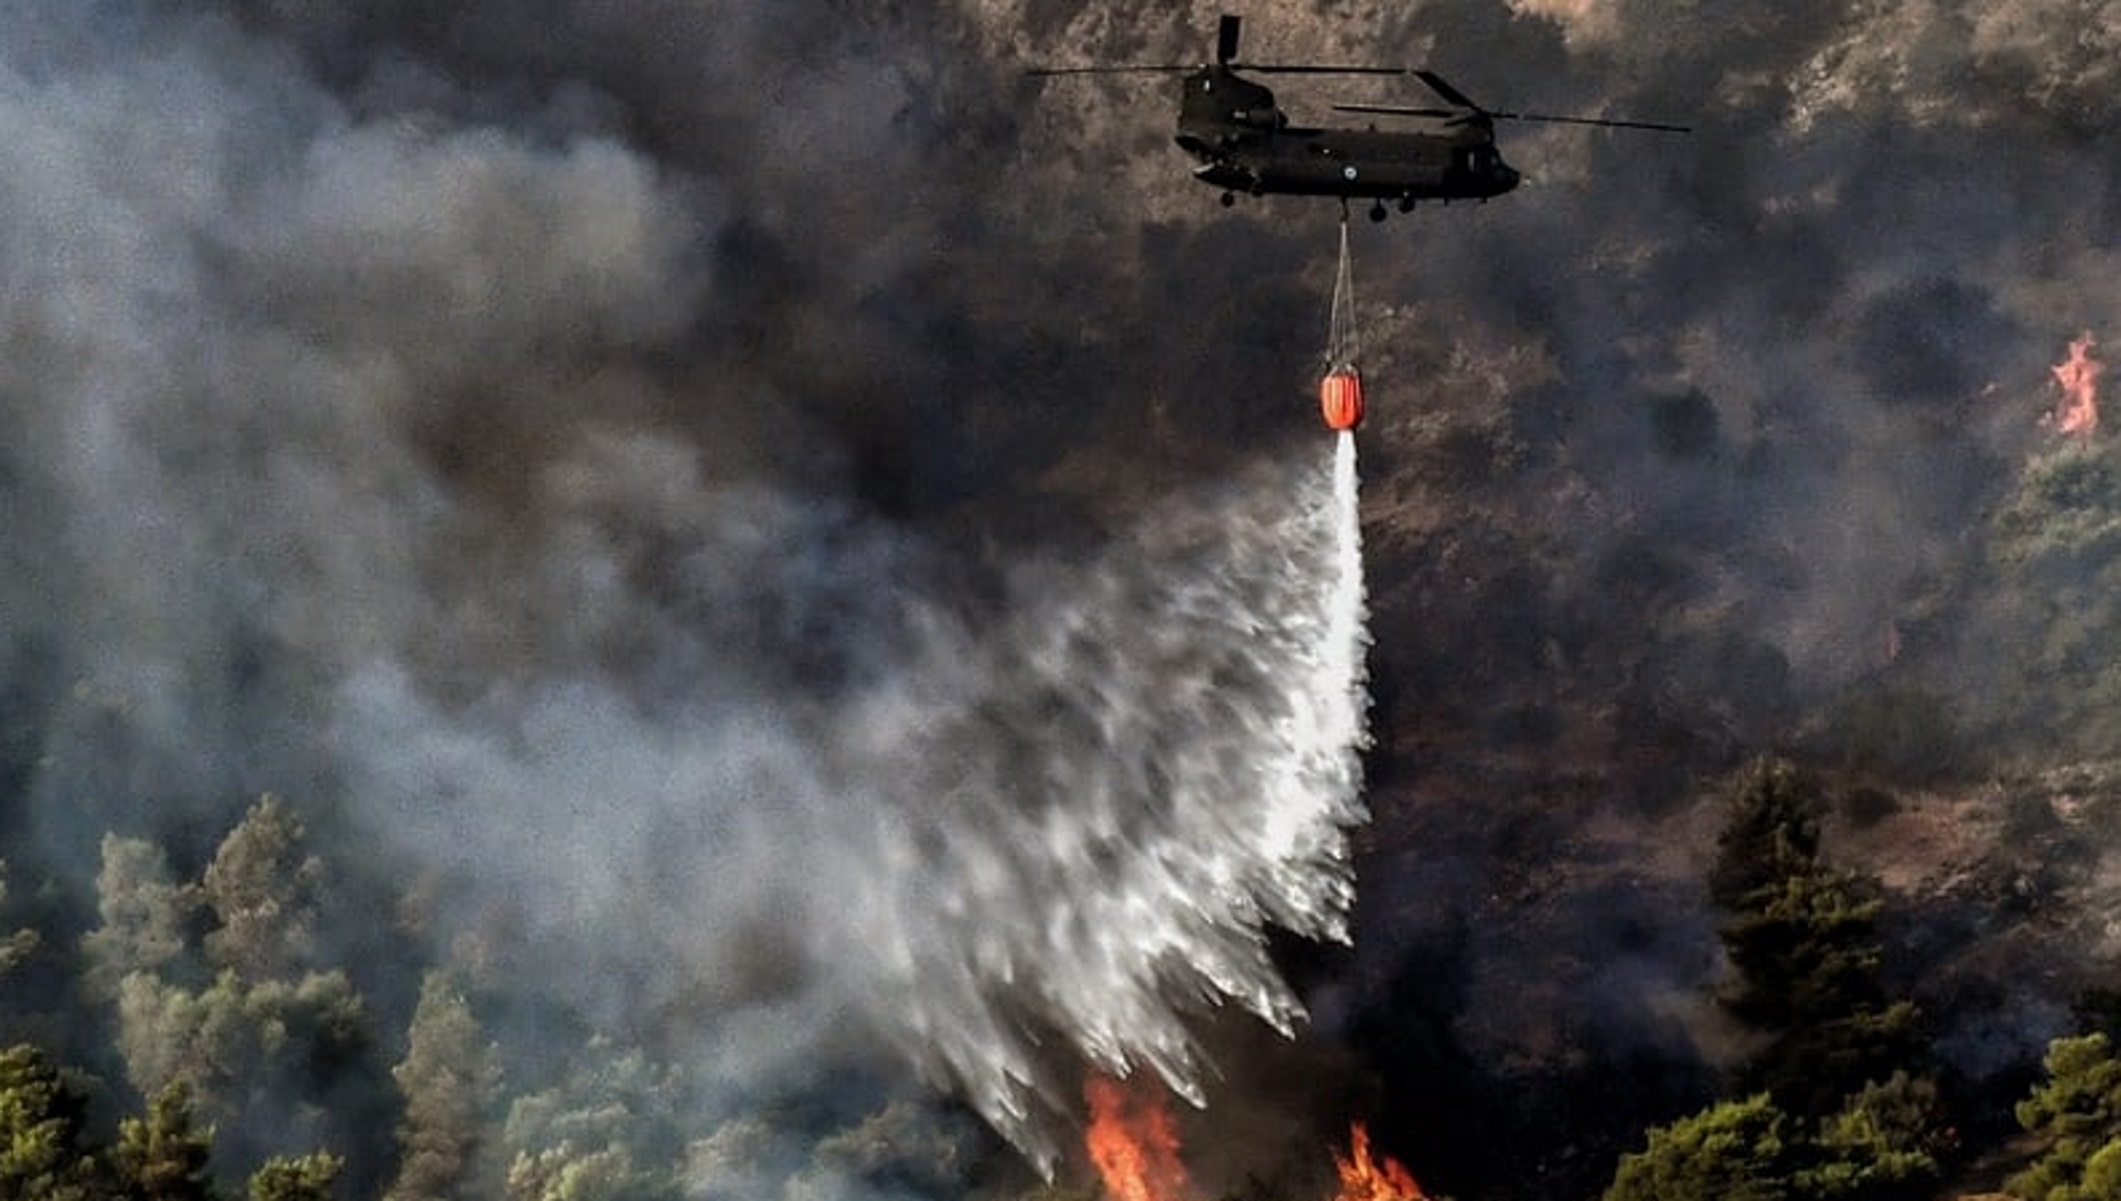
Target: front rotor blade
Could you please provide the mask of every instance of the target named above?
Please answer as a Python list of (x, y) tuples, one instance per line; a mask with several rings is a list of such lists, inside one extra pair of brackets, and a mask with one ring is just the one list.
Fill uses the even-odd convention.
[(1336, 104), (1331, 106), (1334, 111), (1437, 118), (1453, 118), (1467, 115), (1466, 110), (1428, 107), (1414, 107), (1362, 104)]
[(1490, 116), (1501, 119), (1622, 128), (1677, 133), (1691, 133), (1690, 127), (1672, 124), (1620, 119), (1611, 119), (1507, 112), (1492, 112)]
[(1422, 69), (1417, 69), (1411, 72), (1440, 97), (1451, 104), (1480, 112), (1480, 106), (1475, 103), (1433, 71)]

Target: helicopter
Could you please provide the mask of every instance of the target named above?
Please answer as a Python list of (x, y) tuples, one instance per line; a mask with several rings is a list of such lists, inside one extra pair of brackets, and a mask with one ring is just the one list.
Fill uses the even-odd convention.
[[(1221, 204), (1232, 207), (1240, 194), (1256, 196), (1275, 194), (1339, 197), (1344, 211), (1350, 199), (1371, 199), (1370, 219), (1384, 221), (1388, 199), (1407, 213), (1421, 200), (1487, 200), (1516, 189), (1523, 175), (1504, 161), (1495, 144), (1494, 123), (1499, 120), (1535, 121), (1682, 133), (1689, 127), (1656, 122), (1495, 111), (1478, 105), (1432, 70), (1400, 67), (1254, 63), (1239, 60), (1240, 17), (1221, 14), (1213, 62), (1196, 64), (1108, 65), (1032, 68), (1026, 74), (1040, 77), (1122, 73), (1183, 73), (1175, 142), (1198, 162), (1194, 177), (1221, 190)], [(1448, 107), (1335, 104), (1334, 111), (1440, 119), (1440, 128), (1401, 131), (1293, 126), (1269, 89), (1238, 73), (1414, 76)]]

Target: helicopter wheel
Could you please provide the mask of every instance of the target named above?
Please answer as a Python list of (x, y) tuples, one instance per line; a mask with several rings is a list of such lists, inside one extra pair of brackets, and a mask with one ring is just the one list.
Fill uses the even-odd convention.
[(1228, 208), (1234, 206), (1236, 198), (1233, 192), (1226, 191), (1220, 195), (1220, 202), (1223, 207)]
[(1416, 199), (1412, 196), (1403, 196), (1398, 203), (1398, 208), (1401, 213), (1411, 213), (1416, 208)]
[(1387, 216), (1387, 211), (1382, 202), (1378, 201), (1368, 210), (1368, 216), (1372, 222), (1383, 222)]

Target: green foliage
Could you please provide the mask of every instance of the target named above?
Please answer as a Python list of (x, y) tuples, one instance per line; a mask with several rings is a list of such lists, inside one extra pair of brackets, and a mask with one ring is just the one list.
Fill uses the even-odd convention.
[(1809, 1119), (1832, 1113), (1852, 1092), (1901, 1070), (1919, 1053), (1916, 1006), (1903, 1001), (1879, 1008), (1864, 1008), (1830, 1020), (1793, 1026), (1778, 1032), (1767, 1048), (1744, 1066), (1738, 1075), (1741, 1086), (1767, 1089), (1795, 1115)]
[(894, 1101), (857, 1124), (819, 1142), (814, 1152), (818, 1165), (840, 1175), (856, 1177), (880, 1185), (898, 1185), (916, 1195), (944, 1195), (964, 1174), (968, 1152), (955, 1130), (923, 1108)]
[(483, 1172), (481, 1156), (489, 1109), (500, 1088), (500, 1071), (495, 1050), (486, 1040), (475, 1015), (446, 973), (432, 970), (425, 978), (410, 1029), (407, 1056), (391, 1071), (405, 1100), (405, 1115), (398, 1132), (402, 1155), (399, 1173), (385, 1201), (448, 1201), (467, 1194)]
[(2121, 548), (2121, 476), (2110, 452), (2095, 446), (2070, 446), (2028, 465), (2016, 492), (1995, 517), (1999, 556), (2020, 564), (2066, 562), (2076, 566), (2098, 566), (2110, 561)]
[(587, 1048), (588, 1069), (570, 1073), (560, 1085), (518, 1098), (510, 1108), (502, 1140), (511, 1157), (505, 1185), (511, 1201), (650, 1201), (678, 1196), (678, 1179), (673, 1165), (679, 1142), (669, 1116), (671, 1086), (665, 1075), (652, 1069), (638, 1050), (616, 1055), (607, 1041), (597, 1038)]
[(1729, 1198), (1804, 1201), (1917, 1201), (1930, 1195), (1943, 1176), (1939, 1156), (1945, 1151), (1934, 1084), (1900, 1074), (1851, 1095), (1841, 1109), (1811, 1128), (1787, 1114), (1766, 1092), (1716, 1105), (1698, 1114), (1650, 1132), (1645, 1151), (1623, 1157), (1604, 1201), (1698, 1201)]
[(1990, 560), (1995, 569), (1995, 587), (1984, 600), (1984, 620), (2010, 636), (1993, 644), (2001, 658), (1992, 715), (2047, 745), (2059, 740), (2089, 749), (2110, 747), (2121, 730), (2113, 714), (2121, 711), (2121, 667), (2109, 652), (2121, 635), (2121, 445), (2108, 441), (2069, 445), (2028, 465), (2014, 494), (2000, 507), (1990, 526)]
[(1823, 1021), (1881, 1000), (1879, 977), (1882, 954), (1875, 937), (1880, 902), (1861, 895), (1854, 877), (1811, 866), (1749, 893), (1745, 908), (1721, 931), (1726, 953), (1743, 977), (1743, 988), (1726, 1001), (1731, 1011), (1742, 1019), (1764, 1027)]
[(218, 920), (218, 928), (205, 937), (205, 950), (211, 963), (251, 981), (294, 977), (310, 965), (314, 949), (315, 893), (323, 874), (320, 860), (303, 852), (304, 827), (280, 800), (269, 795), (260, 799), (223, 841), (202, 879), (200, 892)]
[(635, 1163), (631, 1150), (621, 1143), (585, 1150), (567, 1144), (539, 1152), (518, 1155), (507, 1172), (506, 1191), (511, 1201), (674, 1201), (679, 1195), (677, 1183), (667, 1172), (650, 1172)]
[(1944, 1175), (1940, 1157), (1951, 1149), (1943, 1131), (1937, 1089), (1932, 1082), (1897, 1073), (1888, 1080), (1868, 1086), (1850, 1097), (1844, 1109), (1821, 1124), (1812, 1146), (1812, 1165), (1799, 1174), (1800, 1191), (1805, 1197), (1857, 1201), (1915, 1201), (1930, 1196)]
[(344, 971), (319, 971), (312, 963), (315, 889), (322, 867), (301, 849), (302, 826), (280, 801), (267, 796), (224, 839), (199, 883), (175, 883), (160, 850), (137, 840), (105, 838), (98, 882), (101, 925), (83, 939), (91, 992), (116, 1004), (118, 1047), (133, 1085), (144, 1095), (155, 1096), (174, 1084), (182, 1086), (203, 1116), (242, 1129), (258, 1121), (281, 1125), (316, 1071), (330, 1071), (355, 1060), (369, 1046), (366, 1007)]
[(1905, 1067), (1916, 1051), (1916, 1011), (1910, 1003), (1888, 1003), (1882, 981), (1882, 955), (1877, 932), (1881, 904), (1865, 881), (1820, 863), (1816, 815), (1825, 802), (1821, 788), (1785, 760), (1767, 758), (1750, 765), (1741, 775), (1710, 883), (1715, 898), (1734, 913), (1719, 934), (1738, 979), (1722, 1000), (1731, 1014), (1770, 1035), (1768, 1044), (1738, 1072), (1742, 1088), (1765, 1090), (1789, 1113), (1808, 1121), (1834, 1113), (1848, 1095)]
[(189, 1092), (181, 1082), (172, 1082), (153, 1096), (144, 1118), (128, 1118), (120, 1125), (118, 1142), (111, 1155), (114, 1170), (124, 1195), (132, 1201), (211, 1201), (216, 1196), (211, 1177), (212, 1131), (198, 1129)]
[(2047, 1150), (2039, 1159), (2008, 1182), (2009, 1191), (2030, 1201), (2090, 1201), (2121, 1196), (2121, 1065), (2106, 1034), (2095, 1033), (2051, 1042), (2044, 1061), (2046, 1078), (2015, 1110), (2024, 1129), (2047, 1140)]
[(83, 950), (89, 964), (86, 982), (93, 996), (116, 1000), (126, 977), (136, 973), (163, 974), (179, 961), (186, 949), (188, 927), (199, 904), (196, 888), (173, 883), (163, 851), (144, 841), (106, 835), (101, 846), (102, 861), (97, 880), (98, 906), (101, 924), (83, 938)]
[(1646, 1150), (1622, 1156), (1614, 1180), (1603, 1195), (1606, 1201), (1781, 1201), (1802, 1196), (1796, 1185), (1802, 1164), (1799, 1148), (1792, 1142), (1789, 1118), (1763, 1093), (1738, 1101), (1722, 1102), (1700, 1113), (1649, 1132)]
[(1742, 770), (1730, 803), (1731, 815), (1718, 839), (1718, 854), (1709, 879), (1712, 899), (1724, 909), (1741, 909), (1758, 889), (1773, 887), (1794, 873), (1810, 868), (1816, 861), (1818, 849), (1817, 818), (1825, 800), (1820, 786), (1786, 759), (1764, 756)]
[(0, 1053), (0, 1196), (13, 1201), (102, 1201), (110, 1195), (107, 1176), (85, 1138), (86, 1099), (38, 1049), (20, 1044)]
[(249, 1201), (331, 1201), (333, 1186), (344, 1168), (344, 1160), (324, 1151), (296, 1157), (275, 1157), (264, 1163), (251, 1177), (248, 1188)]

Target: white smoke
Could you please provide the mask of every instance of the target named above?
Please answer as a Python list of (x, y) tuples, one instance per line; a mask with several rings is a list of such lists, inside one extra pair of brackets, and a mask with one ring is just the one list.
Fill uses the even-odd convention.
[[(1344, 441), (1333, 470), (1258, 470), (1208, 494), (1176, 497), (1087, 561), (1017, 564), (998, 603), (975, 618), (952, 612), (901, 567), (832, 563), (890, 599), (830, 636), (876, 653), (828, 697), (745, 690), (714, 650), (679, 631), (670, 652), (699, 665), (691, 688), (644, 703), (610, 680), (555, 679), (448, 708), (423, 697), (407, 672), (383, 662), (351, 682), (339, 737), (357, 793), (411, 854), (460, 859), (485, 897), (513, 898), (557, 955), (632, 971), (629, 1006), (664, 1009), (704, 987), (755, 973), (762, 949), (793, 958), (825, 998), (820, 1011), (883, 1033), (1042, 1163), (1055, 1154), (1044, 1117), (1068, 1104), (1075, 1064), (1040, 1047), (1053, 1036), (1110, 1072), (1146, 1065), (1198, 1100), (1205, 1070), (1186, 1019), (1227, 999), (1287, 1030), (1302, 1014), (1265, 950), (1270, 924), (1315, 937), (1342, 937), (1351, 891), (1346, 830), (1365, 816), (1358, 797), (1363, 727), (1361, 581), (1351, 446)], [(728, 565), (740, 540), (799, 557), (834, 539), (801, 507), (759, 505), (753, 525), (707, 532), (681, 558)], [(803, 601), (756, 575), (742, 603), (773, 610)], [(842, 546), (890, 538), (874, 528)]]

